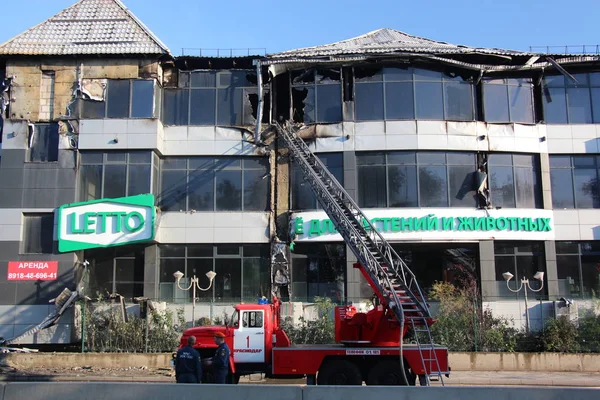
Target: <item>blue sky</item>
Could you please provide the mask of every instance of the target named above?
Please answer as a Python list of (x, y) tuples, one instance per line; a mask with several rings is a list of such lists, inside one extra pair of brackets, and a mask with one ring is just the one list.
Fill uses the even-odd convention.
[[(181, 48), (265, 48), (271, 53), (289, 49), (329, 43), (353, 37), (376, 29), (385, 27), (436, 40), (479, 47), (496, 47), (519, 50), (528, 50), (530, 45), (563, 45), (600, 44), (600, 29), (597, 21), (600, 14), (600, 0), (461, 0), (449, 1), (427, 0), (414, 1), (398, 0), (344, 1), (322, 0), (203, 1), (197, 0), (122, 0), (168, 47), (174, 55), (181, 55)], [(19, 0), (5, 5), (0, 32), (0, 42), (4, 42), (73, 4), (77, 0)]]

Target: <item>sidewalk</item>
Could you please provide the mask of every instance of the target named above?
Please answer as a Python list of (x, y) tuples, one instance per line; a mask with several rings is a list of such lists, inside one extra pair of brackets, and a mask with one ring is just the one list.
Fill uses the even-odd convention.
[[(444, 378), (445, 386), (534, 386), (557, 387), (600, 387), (600, 373), (543, 372), (532, 372), (526, 373), (514, 371), (456, 371), (451, 374), (449, 378)], [(143, 372), (139, 371), (106, 371), (84, 370), (75, 372), (71, 371), (44, 371), (44, 373), (32, 373), (22, 372), (18, 374), (0, 374), (0, 381), (32, 381), (81, 382), (153, 382), (172, 383), (176, 380), (167, 369)], [(297, 385), (305, 385), (305, 380), (283, 380), (265, 379), (260, 375), (240, 378), (240, 384)], [(438, 386), (438, 381), (432, 384)]]

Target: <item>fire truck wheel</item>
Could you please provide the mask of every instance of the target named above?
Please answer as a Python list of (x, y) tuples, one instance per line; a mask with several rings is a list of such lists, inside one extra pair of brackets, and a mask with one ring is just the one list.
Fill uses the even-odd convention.
[(362, 385), (362, 377), (359, 368), (352, 362), (345, 360), (332, 360), (326, 362), (319, 370), (317, 377), (317, 385)]
[[(372, 386), (406, 386), (407, 384), (401, 371), (399, 362), (390, 360), (383, 360), (374, 366), (369, 373), (367, 380), (367, 385)], [(406, 367), (405, 372), (408, 381), (408, 385), (413, 386), (416, 384), (416, 376)]]

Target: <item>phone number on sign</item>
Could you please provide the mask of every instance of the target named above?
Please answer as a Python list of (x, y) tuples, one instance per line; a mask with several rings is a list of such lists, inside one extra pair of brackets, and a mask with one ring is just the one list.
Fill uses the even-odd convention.
[(8, 273), (8, 280), (25, 280), (48, 279), (56, 279), (58, 274), (54, 273)]

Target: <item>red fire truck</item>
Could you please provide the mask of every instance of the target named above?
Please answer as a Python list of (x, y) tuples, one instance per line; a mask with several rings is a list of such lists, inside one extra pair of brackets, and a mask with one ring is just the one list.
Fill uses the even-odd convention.
[[(369, 385), (415, 385), (417, 376), (422, 387), (429, 385), (432, 377), (443, 383), (443, 376), (449, 374), (447, 349), (434, 344), (429, 327), (435, 322), (414, 274), (393, 248), (377, 230), (343, 187), (311, 151), (298, 134), (299, 129), (289, 123), (284, 126), (276, 124), (279, 135), (286, 143), (293, 161), (298, 164), (322, 207), (347, 245), (359, 261), (353, 266), (359, 269), (375, 294), (375, 307), (366, 313), (358, 312), (352, 307), (335, 307), (335, 345), (292, 346), (288, 337), (281, 327), (280, 302), (274, 297), (272, 304), (237, 304), (230, 326), (194, 327), (185, 331), (180, 343), (184, 345), (191, 334), (197, 338), (196, 347), (203, 358), (212, 357), (216, 347), (212, 339), (217, 331), (226, 334), (226, 342), (232, 351), (230, 363), (231, 382), (237, 382), (242, 375), (262, 373), (271, 378), (307, 377), (307, 384), (334, 385), (361, 385), (364, 381)], [(403, 343), (410, 335), (413, 344)]]
[[(357, 312), (353, 306), (339, 306), (335, 308), (335, 345), (292, 345), (285, 331), (281, 327), (280, 300), (274, 297), (270, 304), (236, 304), (229, 324), (225, 326), (214, 326), (194, 327), (186, 330), (181, 339), (181, 346), (186, 345), (188, 336), (195, 336), (197, 340), (195, 347), (204, 360), (213, 356), (216, 348), (213, 339), (215, 332), (223, 332), (226, 336), (226, 342), (232, 351), (230, 362), (230, 383), (237, 383), (240, 376), (257, 373), (264, 373), (266, 377), (278, 379), (306, 378), (307, 384), (332, 385), (360, 385), (364, 382), (368, 385), (415, 385), (418, 376), (422, 386), (426, 383), (427, 377), (450, 373), (447, 347), (403, 344), (401, 339), (408, 333), (409, 326), (405, 325), (401, 335), (401, 325), (387, 306), (379, 304), (366, 313)], [(205, 363), (205, 381), (210, 381), (210, 363)], [(364, 269), (357, 263), (356, 268)]]

